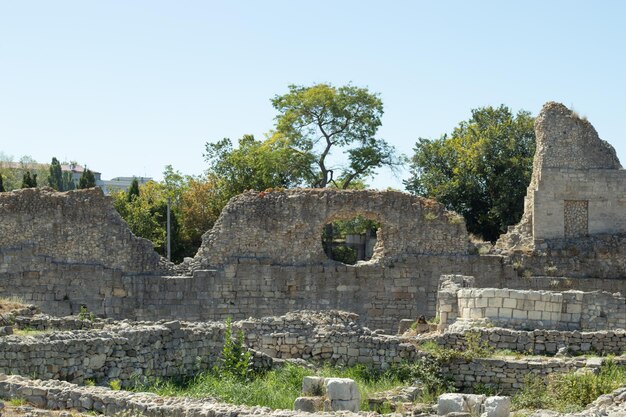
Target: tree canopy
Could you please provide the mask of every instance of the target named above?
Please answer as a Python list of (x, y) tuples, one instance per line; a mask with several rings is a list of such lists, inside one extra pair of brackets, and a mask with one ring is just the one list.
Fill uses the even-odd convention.
[(53, 157), (51, 163), (49, 167), (49, 172), (47, 180), (50, 187), (58, 191), (66, 191), (73, 190), (75, 187), (71, 172), (63, 172), (62, 169), (61, 164), (56, 157)]
[(204, 156), (209, 165), (207, 174), (219, 181), (219, 188), (225, 204), (229, 198), (250, 189), (263, 190), (270, 188), (290, 188), (306, 184), (312, 179), (311, 166), (313, 162), (313, 155), (295, 149), (285, 137), (279, 134), (275, 134), (263, 141), (256, 140), (253, 135), (244, 135), (238, 142), (238, 147), (234, 148), (230, 139), (225, 138), (215, 143), (206, 143)]
[(26, 171), (23, 175), (23, 178), (21, 188), (33, 188), (37, 187), (37, 174), (33, 174), (31, 175), (30, 171)]
[(456, 211), (464, 216), (469, 231), (490, 241), (495, 241), (501, 233), (505, 232), (508, 225), (517, 224), (523, 213), (523, 201), (532, 171), (532, 164), (535, 148), (534, 120), (528, 111), (519, 111), (515, 116), (507, 106), (475, 108), (469, 120), (460, 122), (450, 135), (444, 135), (437, 139), (419, 138), (414, 148), (415, 152), (411, 160), (411, 177), (405, 181), (406, 189), (414, 194), (434, 198), (450, 209)]
[[(324, 187), (341, 179), (342, 188), (348, 188), (353, 180), (365, 178), (373, 174), (376, 169), (385, 166), (393, 167), (401, 163), (394, 150), (385, 140), (376, 137), (383, 113), (383, 103), (378, 95), (369, 92), (367, 88), (361, 88), (350, 85), (335, 87), (329, 84), (317, 84), (310, 87), (291, 85), (288, 93), (275, 96), (272, 100), (272, 104), (279, 113), (276, 119), (276, 132), (284, 136), (292, 148), (313, 158), (316, 169), (312, 169), (312, 186)], [(338, 169), (329, 164), (329, 157), (336, 148), (342, 149), (347, 155), (348, 163)]]
[(85, 168), (79, 180), (78, 187), (76, 188), (81, 189), (92, 188), (96, 186), (96, 182), (95, 177), (92, 171), (86, 168)]

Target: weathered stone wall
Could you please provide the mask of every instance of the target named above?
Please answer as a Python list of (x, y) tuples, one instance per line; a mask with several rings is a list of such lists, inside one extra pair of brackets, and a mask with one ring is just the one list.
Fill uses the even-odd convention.
[[(473, 329), (471, 333), (479, 333), (478, 343), (487, 343), (493, 349), (519, 352), (524, 354), (543, 355), (555, 355), (561, 348), (565, 348), (569, 354), (575, 354), (622, 355), (626, 349), (626, 329), (589, 332), (548, 330), (542, 329), (527, 331), (499, 328), (492, 328), (478, 327)], [(446, 332), (424, 340), (432, 340), (442, 347), (462, 351), (467, 348), (466, 332)]]
[(533, 172), (525, 200), (524, 213), (521, 222), (500, 239), (498, 246), (503, 249), (533, 249), (537, 240), (583, 236), (587, 234), (606, 233), (626, 233), (626, 176), (612, 146), (599, 138), (597, 132), (589, 122), (559, 103), (550, 102), (545, 104), (535, 122), (536, 150), (533, 165)]
[[(162, 271), (164, 263), (154, 250), (150, 241), (134, 236), (126, 224), (112, 206), (111, 200), (98, 189), (81, 190), (64, 193), (55, 192), (50, 188), (37, 189), (33, 188), (1, 193), (0, 194), (0, 249), (32, 249), (33, 254), (49, 257), (51, 261), (72, 264), (88, 264), (122, 271), (127, 274), (150, 273)], [(11, 260), (6, 260), (0, 263), (0, 272), (11, 266)]]
[(557, 292), (549, 291), (518, 290), (503, 288), (465, 288), (451, 281), (449, 276), (442, 276), (443, 284), (439, 292), (438, 307), (438, 314), (441, 319), (440, 329), (444, 329), (454, 321), (469, 322), (475, 321), (488, 323), (498, 326), (517, 329), (529, 329), (533, 328), (571, 330), (601, 330), (626, 328), (626, 298), (619, 293), (570, 291)]
[[(0, 195), (7, 221), (2, 223), (3, 233), (0, 243), (0, 290), (4, 296), (15, 295), (38, 305), (46, 312), (58, 315), (77, 314), (83, 304), (98, 316), (152, 320), (160, 318), (194, 320), (222, 319), (228, 316), (238, 319), (254, 316), (280, 315), (298, 309), (325, 310), (335, 308), (354, 311), (371, 327), (393, 331), (399, 320), (423, 315), (434, 316), (438, 281), (441, 274), (459, 272), (480, 276), (490, 283), (513, 271), (498, 256), (484, 257), (469, 254), (469, 243), (462, 219), (432, 201), (395, 192), (320, 190), (300, 190), (260, 194), (251, 192), (233, 199), (213, 230), (205, 236), (205, 243), (194, 260), (177, 269), (187, 268), (187, 274), (178, 276), (157, 275), (160, 260), (147, 241), (133, 236), (105, 197), (97, 190), (57, 193), (47, 190), (23, 190)], [(382, 223), (374, 260), (349, 266), (327, 259), (322, 251), (321, 232), (326, 222), (361, 214)]]
[[(185, 323), (175, 321), (158, 323), (114, 323), (97, 330), (60, 332), (35, 336), (0, 336), (0, 372), (34, 376), (43, 379), (59, 379), (83, 384), (88, 378), (103, 384), (115, 379), (128, 386), (144, 379), (158, 377), (165, 378), (192, 374), (209, 368), (215, 364), (223, 345), (224, 327), (223, 323)], [(416, 341), (407, 338), (384, 335), (360, 326), (354, 314), (342, 312), (295, 312), (285, 316), (241, 321), (233, 324), (235, 329), (242, 329), (246, 336), (246, 345), (256, 351), (255, 367), (272, 367), (273, 358), (298, 358), (338, 365), (366, 364), (381, 369), (393, 364), (416, 361), (427, 354), (418, 350)], [(444, 367), (443, 374), (454, 379), (458, 388), (472, 390), (478, 383), (494, 385), (508, 394), (522, 387), (526, 374), (531, 373), (544, 377), (556, 372), (566, 372), (590, 366), (586, 359), (488, 358), (468, 360), (454, 359)], [(625, 332), (604, 332), (590, 333), (546, 331), (516, 332), (503, 329), (481, 329), (481, 338), (493, 347), (545, 354), (565, 345), (573, 352), (585, 353), (590, 352), (613, 353), (626, 346)], [(444, 334), (434, 339), (439, 345), (461, 350), (466, 348), (466, 334)]]
[[(210, 368), (215, 365), (223, 346), (225, 324), (215, 322), (193, 323), (170, 322), (116, 323), (99, 329), (58, 332), (33, 336), (14, 335), (0, 337), (0, 373), (31, 375), (44, 379), (58, 379), (82, 384), (88, 379), (101, 383), (116, 379), (126, 387), (145, 378), (162, 378), (190, 375)], [(246, 345), (256, 351), (255, 366), (261, 368), (271, 366), (271, 358), (299, 358), (339, 365), (362, 363), (380, 367), (407, 360), (414, 360), (421, 355), (413, 344), (399, 337), (383, 335), (362, 327), (357, 323), (358, 315), (341, 312), (299, 312), (280, 317), (244, 320), (233, 324), (234, 329), (242, 329), (246, 336)]]
[(248, 192), (233, 198), (225, 208), (213, 228), (203, 236), (203, 242), (193, 263), (203, 268), (225, 265), (242, 258), (258, 259), (264, 263), (285, 265), (317, 264), (328, 260), (322, 249), (321, 236), (325, 225), (337, 220), (348, 220), (360, 215), (368, 219), (377, 221), (381, 226), (377, 233), (377, 242), (371, 262), (395, 260), (412, 255), (450, 255), (467, 254), (469, 249), (468, 237), (463, 218), (445, 210), (438, 202), (398, 192), (369, 190), (297, 189), (280, 192)]
[(223, 344), (223, 326), (215, 324), (197, 328), (190, 326), (182, 327), (178, 321), (164, 324), (149, 324), (100, 330), (60, 332), (35, 336), (7, 336), (0, 338), (0, 372), (13, 374), (32, 375), (44, 379), (58, 379), (83, 384), (88, 378), (98, 382), (119, 379), (125, 387), (141, 377), (172, 377), (182, 375), (190, 375), (200, 370), (207, 369), (214, 364)]
[(547, 381), (549, 376), (559, 373), (571, 372), (587, 367), (586, 360), (582, 358), (578, 359), (546, 359), (530, 358), (517, 360), (511, 359), (484, 358), (471, 360), (455, 360), (443, 368), (443, 373), (452, 378), (457, 389), (470, 391), (480, 385), (492, 387), (503, 394), (512, 395), (524, 386), (529, 374)]
[(541, 240), (565, 238), (574, 238), (591, 234), (626, 233), (626, 171), (620, 170), (597, 169), (591, 170), (576, 170), (568, 168), (548, 168), (543, 170), (543, 174), (538, 188), (534, 193), (534, 205), (533, 209), (534, 229), (533, 235), (535, 240)]
[(317, 265), (283, 266), (262, 264), (256, 259), (241, 260), (217, 270), (197, 270), (190, 276), (124, 275), (119, 271), (92, 265), (56, 263), (46, 257), (34, 255), (29, 248), (22, 251), (0, 251), (0, 265), (5, 265), (4, 271), (0, 270), (0, 289), (5, 296), (16, 295), (41, 307), (43, 311), (57, 315), (77, 314), (83, 304), (98, 316), (144, 320), (172, 319), (195, 320), (223, 319), (230, 316), (238, 320), (252, 316), (259, 317), (284, 314), (299, 309), (325, 310), (340, 309), (352, 311), (360, 315), (363, 322), (372, 328), (395, 331), (400, 319), (414, 319), (421, 315), (434, 317), (439, 276), (443, 273), (454, 273), (459, 270), (482, 277), (481, 285), (495, 285), (501, 276), (514, 272), (504, 265), (502, 257), (457, 256), (418, 256), (385, 265), (370, 263), (357, 266), (349, 266), (331, 261)]

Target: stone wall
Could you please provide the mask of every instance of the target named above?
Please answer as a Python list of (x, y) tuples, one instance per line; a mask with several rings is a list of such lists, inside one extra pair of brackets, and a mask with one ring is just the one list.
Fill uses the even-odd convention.
[(536, 146), (531, 182), (527, 189), (522, 220), (499, 240), (498, 247), (505, 250), (519, 249), (526, 250), (533, 249), (537, 241), (555, 239), (569, 238), (599, 233), (626, 233), (626, 176), (612, 146), (600, 138), (591, 123), (559, 103), (550, 102), (545, 104), (535, 122)]
[[(535, 355), (554, 355), (562, 348), (566, 348), (568, 354), (575, 354), (622, 355), (626, 350), (626, 329), (590, 332), (570, 331), (563, 331), (539, 329), (529, 331), (525, 331), (501, 328), (492, 328), (478, 327), (471, 330), (478, 335), (478, 342), (487, 344), (492, 348), (498, 350), (506, 350)], [(446, 332), (435, 336), (428, 336), (420, 340), (432, 340), (442, 347), (459, 351), (464, 351), (467, 347), (466, 332)]]
[(221, 266), (242, 258), (258, 259), (264, 263), (285, 265), (317, 264), (328, 260), (322, 249), (321, 235), (325, 225), (337, 220), (350, 220), (357, 216), (376, 221), (381, 225), (377, 233), (377, 242), (371, 262), (395, 260), (412, 255), (450, 255), (467, 254), (470, 248), (463, 218), (454, 213), (446, 211), (443, 206), (435, 201), (398, 192), (368, 190), (298, 189), (279, 192), (248, 192), (233, 198), (225, 208), (213, 228), (203, 236), (203, 242), (193, 263), (201, 268)]
[[(43, 379), (57, 379), (82, 384), (88, 379), (102, 385), (112, 380), (119, 380), (123, 386), (130, 386), (147, 378), (164, 378), (192, 375), (215, 365), (223, 345), (224, 327), (222, 323), (189, 323), (174, 321), (155, 323), (108, 323), (101, 329), (58, 332), (33, 336), (0, 336), (0, 372), (27, 375)], [(276, 360), (297, 358), (337, 365), (364, 364), (379, 369), (403, 362), (412, 362), (428, 355), (417, 348), (418, 341), (396, 336), (384, 335), (360, 326), (354, 314), (342, 312), (296, 312), (284, 316), (245, 320), (233, 323), (233, 328), (244, 330), (246, 345), (255, 351), (255, 367), (268, 369)], [(589, 362), (584, 358), (536, 358), (513, 359), (505, 357), (467, 360), (454, 359), (443, 367), (443, 374), (453, 379), (459, 389), (472, 390), (477, 384), (494, 385), (506, 393), (514, 392), (523, 385), (525, 377), (530, 373), (543, 377), (556, 372), (567, 372), (586, 367), (599, 365), (598, 360)], [(546, 331), (518, 332), (501, 329), (481, 329), (480, 337), (494, 347), (545, 354), (565, 345), (573, 352), (589, 352), (614, 353), (625, 346), (626, 335), (623, 331), (590, 333)], [(466, 334), (444, 334), (434, 338), (437, 343), (446, 347), (462, 350), (466, 348)]]
[[(223, 346), (225, 324), (213, 322), (195, 323), (173, 321), (165, 322), (114, 323), (102, 326), (101, 322), (95, 322), (95, 330), (59, 331), (32, 336), (16, 335), (0, 337), (0, 373), (30, 375), (44, 379), (56, 379), (83, 384), (88, 379), (100, 383), (118, 379), (125, 387), (148, 378), (163, 378), (191, 375), (215, 365)], [(413, 344), (399, 337), (383, 335), (360, 326), (354, 313), (332, 312), (299, 312), (280, 317), (272, 317), (235, 322), (232, 328), (244, 330), (247, 346), (255, 351), (255, 368), (271, 367), (271, 357), (282, 359), (298, 358), (338, 365), (351, 365), (359, 363), (380, 367), (415, 359), (421, 355)], [(32, 317), (32, 321), (42, 328), (41, 317)], [(30, 321), (22, 317), (18, 322), (23, 327)]]
[(508, 358), (486, 358), (470, 360), (455, 360), (443, 368), (443, 374), (452, 378), (457, 389), (465, 391), (472, 391), (479, 386), (493, 387), (496, 391), (506, 395), (514, 394), (525, 385), (528, 377), (532, 375), (547, 381), (548, 377), (557, 373), (566, 373), (587, 367), (587, 362), (584, 358), (568, 359), (549, 359), (529, 358), (516, 360)]
[[(455, 321), (480, 322), (508, 328), (523, 329), (599, 330), (626, 328), (626, 299), (618, 293), (570, 291), (560, 292), (504, 289), (498, 288), (463, 288), (458, 285), (446, 285), (439, 292), (438, 308), (442, 329)], [(450, 278), (445, 276), (441, 278), (449, 282)]]
[[(0, 193), (0, 250), (15, 249), (31, 250), (33, 254), (46, 256), (53, 262), (72, 264), (85, 264), (123, 271), (127, 274), (154, 273), (164, 270), (165, 264), (154, 250), (150, 241), (134, 236), (112, 205), (110, 198), (106, 197), (100, 189), (77, 190), (64, 193), (55, 192), (49, 188), (32, 188)], [(0, 265), (0, 272), (11, 266), (11, 259), (5, 259)]]
[[(320, 190), (299, 190), (261, 194), (251, 192), (235, 198), (225, 209), (215, 228), (205, 236), (205, 242), (194, 260), (176, 268), (187, 274), (174, 276), (157, 274), (163, 262), (152, 250), (148, 241), (134, 237), (105, 197), (97, 189), (58, 193), (43, 189), (0, 194), (1, 206), (8, 220), (2, 223), (3, 232), (0, 244), (0, 290), (4, 296), (16, 295), (40, 306), (44, 311), (57, 315), (76, 314), (83, 305), (98, 316), (147, 320), (166, 319), (202, 320), (277, 315), (300, 309), (326, 310), (336, 308), (354, 311), (368, 326), (394, 331), (400, 319), (412, 319), (421, 315), (434, 316), (438, 281), (441, 274), (459, 272), (485, 277), (486, 281), (495, 282), (513, 271), (503, 263), (503, 257), (481, 257), (469, 253), (470, 246), (462, 219), (432, 201), (395, 192)], [(372, 261), (350, 266), (327, 259), (322, 251), (321, 232), (325, 222), (361, 214), (381, 222), (377, 251)]]

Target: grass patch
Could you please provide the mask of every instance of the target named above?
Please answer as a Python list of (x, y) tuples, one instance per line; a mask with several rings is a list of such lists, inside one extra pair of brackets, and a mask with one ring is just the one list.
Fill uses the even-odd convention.
[(374, 393), (412, 384), (419, 380), (426, 386), (426, 392), (419, 402), (432, 402), (440, 393), (452, 391), (453, 386), (440, 375), (438, 365), (433, 361), (429, 362), (425, 360), (409, 364), (398, 365), (383, 371), (359, 365), (345, 368), (338, 368), (326, 366), (317, 371), (289, 364), (277, 369), (245, 379), (220, 372), (218, 368), (202, 373), (187, 381), (158, 380), (146, 385), (137, 386), (133, 391), (150, 391), (162, 396), (213, 397), (232, 404), (254, 406), (264, 406), (276, 409), (292, 409), (295, 399), (301, 395), (302, 380), (305, 376), (318, 375), (318, 376), (351, 378), (357, 382), (362, 397), (361, 410), (368, 411), (367, 399)]
[(4, 314), (8, 312), (26, 307), (24, 300), (20, 297), (16, 296), (7, 296), (5, 297), (0, 297), (0, 313)]
[(512, 398), (514, 409), (552, 409), (564, 413), (570, 413), (577, 412), (583, 409), (601, 395), (609, 393), (626, 384), (626, 366), (616, 364), (608, 359), (601, 368), (597, 375), (590, 372), (557, 374), (550, 376), (547, 383), (537, 376), (530, 374), (526, 379), (523, 388)]
[(22, 406), (27, 404), (27, 400), (23, 398), (13, 398), (8, 401), (10, 405), (15, 407)]
[(464, 334), (465, 344), (465, 349), (454, 349), (444, 347), (431, 340), (423, 343), (419, 346), (419, 349), (432, 355), (438, 362), (447, 362), (451, 360), (458, 359), (471, 360), (479, 358), (488, 358), (493, 357), (496, 351), (485, 341), (481, 340), (481, 336), (479, 332), (473, 331), (469, 331)]
[(22, 329), (14, 329), (13, 331), (13, 335), (22, 336), (35, 336), (43, 334), (51, 333), (53, 331), (52, 329), (40, 330), (34, 329), (30, 327), (26, 327)]

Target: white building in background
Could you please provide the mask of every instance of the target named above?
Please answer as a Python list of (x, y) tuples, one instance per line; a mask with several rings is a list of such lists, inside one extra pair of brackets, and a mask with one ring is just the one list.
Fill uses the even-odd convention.
[[(101, 173), (92, 170), (96, 181), (96, 186), (100, 187), (104, 193), (108, 195), (119, 190), (125, 191), (129, 189), (133, 179), (137, 179), (140, 186), (152, 180), (152, 177), (116, 177), (109, 180), (102, 180)], [(62, 164), (61, 166), (62, 172), (71, 172), (73, 181), (77, 185), (82, 174), (87, 168), (77, 164)]]
[(109, 180), (96, 180), (96, 185), (102, 189), (104, 193), (108, 195), (110, 193), (122, 190), (125, 191), (129, 189), (133, 179), (137, 179), (139, 185), (143, 185), (150, 181), (152, 181), (152, 177), (116, 177)]
[[(94, 176), (96, 182), (96, 186), (100, 187), (106, 195), (108, 195), (119, 190), (126, 191), (130, 186), (134, 178), (138, 180), (139, 186), (153, 180), (151, 177), (134, 176), (128, 177), (116, 177), (109, 180), (102, 180), (100, 172), (91, 170)], [(17, 162), (1, 162), (0, 167), (24, 171), (38, 169), (48, 169), (50, 164), (35, 163), (25, 164)], [(79, 164), (71, 163), (63, 163), (61, 166), (61, 172), (71, 172), (73, 183), (77, 186), (82, 175), (88, 168)], [(48, 184), (46, 178), (37, 178), (41, 187)]]

